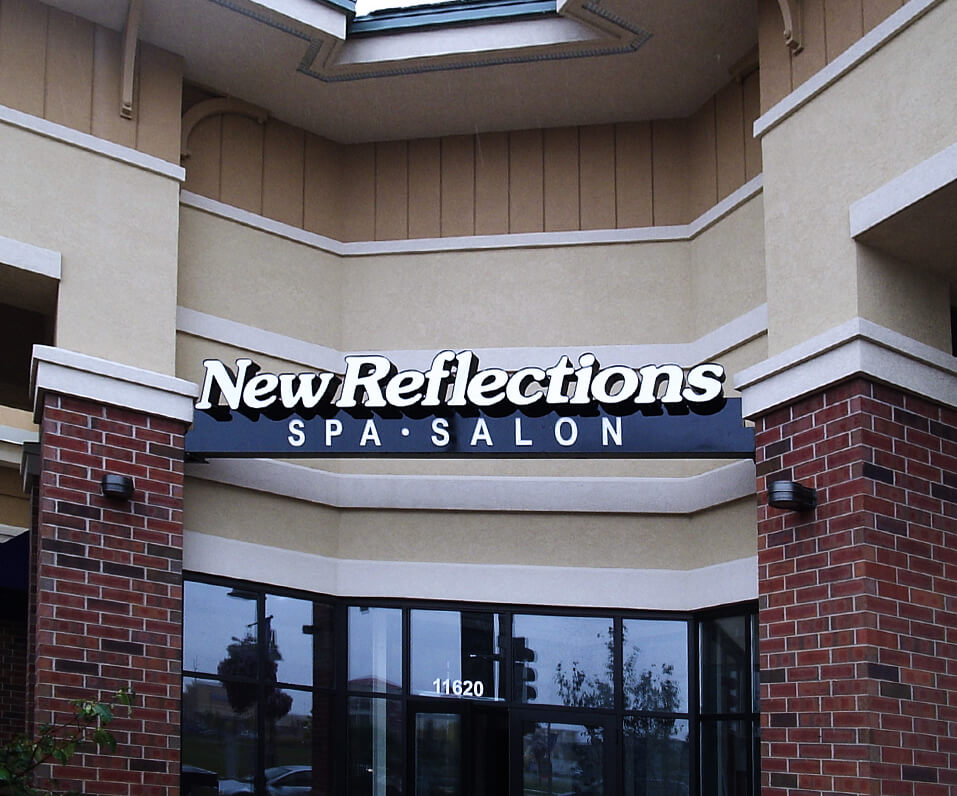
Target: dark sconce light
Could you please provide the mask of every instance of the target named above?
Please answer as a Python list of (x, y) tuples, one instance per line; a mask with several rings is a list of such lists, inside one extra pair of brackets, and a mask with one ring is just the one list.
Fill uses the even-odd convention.
[(101, 489), (102, 495), (108, 499), (116, 501), (129, 501), (132, 497), (134, 490), (134, 483), (132, 477), (113, 474), (103, 474), (101, 481)]
[(812, 510), (817, 507), (817, 495), (815, 489), (807, 487), (793, 481), (782, 481), (771, 481), (768, 490), (768, 499), (769, 505), (775, 508), (800, 512)]

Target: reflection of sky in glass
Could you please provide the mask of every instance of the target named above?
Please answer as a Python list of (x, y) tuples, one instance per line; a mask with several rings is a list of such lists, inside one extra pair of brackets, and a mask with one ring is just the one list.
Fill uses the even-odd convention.
[(348, 610), (348, 686), (352, 689), (381, 692), (399, 692), (402, 686), (402, 634), (401, 609), (371, 608), (350, 606)]
[[(563, 675), (571, 679), (573, 666), (586, 674), (586, 684), (579, 693), (598, 693), (596, 682), (607, 687), (607, 694), (611, 693), (610, 667), (611, 653), (608, 645), (613, 622), (606, 618), (516, 615), (513, 619), (513, 636), (527, 638), (527, 647), (535, 653), (535, 661), (529, 665), (536, 673), (536, 680), (532, 683), (537, 693), (536, 699), (530, 701), (541, 704), (564, 704), (568, 700), (560, 695), (557, 679), (559, 663)], [(611, 705), (610, 697), (600, 699), (601, 704)], [(572, 704), (579, 704), (577, 700), (572, 700)]]
[(412, 650), (412, 688), (415, 693), (435, 693), (431, 683), (436, 678), (462, 679), (461, 656), (461, 624), (459, 612), (445, 611), (412, 611), (411, 616)]
[[(424, 695), (437, 695), (434, 680), (458, 680), (482, 677), (483, 698), (493, 698), (498, 692), (498, 666), (494, 665), (486, 650), (498, 651), (499, 615), (471, 613), (466, 615), (456, 611), (426, 610), (412, 610), (411, 615), (411, 686), (413, 693)], [(484, 649), (465, 649), (466, 656), (477, 652), (485, 657), (473, 660), (473, 666), (463, 674), (463, 649), (462, 628), (463, 618), (472, 620), (471, 627), (487, 622), (491, 637), (481, 639)], [(454, 696), (443, 691), (441, 695)]]
[(409, 7), (413, 6), (437, 4), (443, 0), (357, 0), (355, 9), (357, 18), (378, 11)]
[(277, 680), (281, 682), (288, 682), (307, 685), (312, 685), (313, 635), (303, 633), (303, 626), (313, 626), (313, 606), (311, 602), (282, 596), (266, 595), (266, 616), (271, 618), (271, 628), (275, 635), (278, 650), (282, 658), (278, 663)]
[[(626, 665), (633, 655), (635, 676), (630, 678), (625, 670), (625, 708), (633, 709), (666, 710), (670, 712), (686, 712), (688, 708), (688, 624), (682, 621), (654, 620), (624, 620), (623, 660)], [(677, 687), (677, 701), (670, 705), (656, 705), (647, 693), (637, 693), (641, 676), (648, 673), (652, 675), (650, 679), (653, 690), (668, 680)], [(668, 675), (664, 669), (669, 666), (673, 669)]]
[(248, 633), (256, 634), (256, 600), (228, 596), (232, 588), (187, 581), (184, 585), (184, 644), (183, 665), (186, 670), (216, 672), (218, 664), (227, 656), (227, 648), (234, 638), (242, 638)]
[(289, 712), (286, 717), (286, 720), (294, 718), (303, 719), (310, 717), (313, 707), (313, 698), (311, 692), (294, 690), (286, 688), (281, 690), (292, 698), (293, 702)]

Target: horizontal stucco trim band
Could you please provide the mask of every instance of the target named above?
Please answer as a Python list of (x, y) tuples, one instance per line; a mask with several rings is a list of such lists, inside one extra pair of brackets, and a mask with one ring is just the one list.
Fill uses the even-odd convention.
[(849, 223), (851, 237), (857, 237), (944, 187), (957, 181), (957, 142), (886, 183), (876, 190), (853, 203), (849, 209)]
[(27, 531), (29, 529), (23, 527), (0, 524), (0, 544), (1, 544)]
[(0, 443), (8, 443), (16, 445), (21, 445), (26, 442), (34, 442), (38, 440), (38, 431), (19, 428), (6, 425), (0, 425)]
[(624, 569), (423, 562), (405, 562), (338, 559), (230, 539), (187, 530), (184, 540), (184, 570), (347, 597), (393, 597), (542, 605), (688, 611), (757, 598), (757, 558), (751, 557), (691, 570)]
[[(586, 352), (592, 353), (603, 363), (631, 363), (672, 362), (684, 366), (692, 366), (716, 357), (767, 333), (767, 307), (766, 303), (691, 342), (652, 344), (516, 348), (473, 349), (484, 366), (510, 370), (530, 366), (549, 367), (563, 354), (574, 357)], [(177, 328), (179, 332), (325, 371), (343, 372), (345, 356), (369, 352), (341, 351), (183, 307), (177, 307)], [(378, 352), (402, 368), (426, 369), (435, 355), (435, 350), (395, 350)]]
[(363, 474), (335, 473), (287, 462), (261, 459), (222, 459), (203, 464), (187, 464), (187, 476), (343, 509), (366, 509), (651, 514), (687, 515), (756, 494), (754, 462), (744, 459), (694, 476), (669, 478), (647, 477), (559, 477)]
[(745, 418), (753, 418), (851, 377), (864, 376), (902, 389), (948, 406), (957, 406), (957, 359), (937, 349), (862, 318), (855, 318), (803, 343), (740, 372), (734, 377), (734, 385), (742, 393), (742, 411)]
[(31, 378), (31, 390), (34, 400), (34, 417), (38, 421), (42, 408), (42, 393), (49, 392), (76, 397), (191, 423), (193, 415), (193, 402), (199, 390), (193, 382), (55, 347), (34, 345)]
[(802, 108), (830, 86), (944, 0), (908, 0), (899, 10), (893, 13), (830, 63), (773, 106), (753, 123), (753, 132), (756, 139), (761, 137)]
[(181, 182), (185, 181), (185, 169), (179, 165), (119, 144), (4, 106), (0, 105), (0, 122), (5, 123), (78, 148)]
[(61, 277), (61, 256), (59, 252), (39, 247), (6, 237), (0, 236), (0, 263), (58, 281)]
[(356, 256), (492, 249), (529, 248), (628, 243), (689, 241), (760, 192), (763, 186), (763, 175), (758, 175), (690, 223), (682, 225), (617, 229), (483, 235), (403, 240), (343, 242), (298, 228), (188, 191), (181, 191), (180, 204), (340, 256)]

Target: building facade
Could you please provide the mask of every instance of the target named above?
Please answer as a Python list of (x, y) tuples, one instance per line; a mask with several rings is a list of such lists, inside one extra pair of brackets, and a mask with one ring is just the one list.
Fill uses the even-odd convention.
[[(957, 1), (946, 0), (689, 0), (682, 2), (483, 0), (360, 13), (346, 0), (0, 0), (0, 320), (7, 340), (0, 362), (0, 740), (66, 714), (71, 702), (133, 687), (137, 706), (115, 722), (116, 755), (85, 748), (53, 774), (85, 794), (678, 794), (949, 794), (957, 788), (957, 233)], [(814, 490), (813, 507), (774, 507), (768, 494), (795, 484)]]

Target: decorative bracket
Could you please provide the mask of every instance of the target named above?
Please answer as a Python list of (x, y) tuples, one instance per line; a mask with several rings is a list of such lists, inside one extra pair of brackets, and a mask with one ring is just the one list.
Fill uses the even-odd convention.
[(194, 128), (202, 121), (211, 116), (230, 113), (245, 116), (253, 119), (260, 124), (264, 124), (269, 115), (265, 109), (235, 98), (224, 97), (211, 99), (193, 105), (182, 117), (181, 136), (181, 159), (186, 160), (190, 154), (187, 146), (188, 140)]
[(127, 13), (127, 17), (123, 33), (123, 45), (120, 90), (120, 114), (122, 118), (133, 119), (133, 113), (134, 79), (138, 32), (142, 9), (142, 0), (130, 0)]
[(778, 0), (784, 23), (784, 36), (786, 44), (793, 54), (799, 53), (803, 48), (803, 39), (802, 22), (800, 0)]

